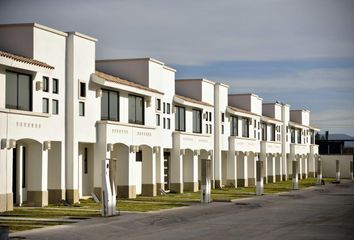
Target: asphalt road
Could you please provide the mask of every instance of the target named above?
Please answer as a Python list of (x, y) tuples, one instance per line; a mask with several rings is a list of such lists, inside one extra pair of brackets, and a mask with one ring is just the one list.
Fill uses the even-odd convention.
[(39, 229), (13, 234), (12, 237), (19, 236), (29, 239), (123, 239), (127, 240), (132, 239), (136, 240), (143, 239), (204, 239), (260, 239), (265, 240), (272, 239), (318, 239), (325, 240), (354, 239), (354, 181), (347, 181), (338, 185), (333, 184), (285, 193), (239, 200), (231, 203), (213, 203), (206, 205), (200, 205), (160, 212), (137, 214), (131, 214), (125, 213), (120, 216), (101, 219), (93, 219), (75, 224)]

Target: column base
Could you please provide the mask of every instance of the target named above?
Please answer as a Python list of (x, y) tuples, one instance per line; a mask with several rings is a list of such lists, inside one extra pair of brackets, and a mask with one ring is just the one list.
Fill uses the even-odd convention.
[(276, 181), (277, 182), (282, 181), (282, 175), (276, 175), (275, 179)]
[(27, 202), (29, 206), (39, 207), (43, 207), (48, 205), (48, 192), (46, 191), (27, 191)]
[(237, 180), (231, 179), (227, 179), (226, 182), (226, 186), (229, 187), (237, 188)]
[(248, 178), (248, 186), (255, 186), (255, 178)]
[(248, 185), (248, 179), (237, 179), (237, 186), (240, 187), (247, 187)]
[(173, 193), (183, 193), (183, 183), (170, 183), (170, 192)]
[(268, 180), (268, 183), (274, 183), (275, 179), (274, 176), (267, 176)]
[(215, 188), (218, 189), (222, 188), (222, 181), (220, 180), (215, 180)]
[(67, 202), (72, 204), (75, 203), (79, 202), (79, 193), (78, 189), (67, 189), (66, 192), (66, 200)]
[(156, 196), (157, 189), (156, 188), (156, 184), (142, 184), (142, 195), (145, 196)]
[(65, 190), (63, 189), (48, 189), (48, 202), (51, 204), (55, 204), (59, 203), (59, 200), (65, 199)]
[(117, 196), (120, 198), (136, 198), (136, 186), (134, 185), (129, 185), (131, 186), (125, 185), (121, 185), (117, 186)]
[(0, 212), (11, 211), (13, 210), (13, 193), (6, 193), (8, 194), (4, 193), (6, 194), (0, 194)]
[(161, 194), (160, 190), (163, 189), (161, 190), (166, 190), (164, 189), (165, 185), (162, 183), (156, 183), (157, 193), (157, 195), (161, 195)]
[(198, 182), (185, 182), (183, 183), (184, 187), (184, 191), (188, 191), (197, 192), (198, 190)]

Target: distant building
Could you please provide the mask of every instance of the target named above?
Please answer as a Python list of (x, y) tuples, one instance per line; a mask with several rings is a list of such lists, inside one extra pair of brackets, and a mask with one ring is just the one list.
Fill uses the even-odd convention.
[(318, 134), (316, 137), (316, 142), (319, 146), (319, 154), (327, 154), (325, 155), (334, 154), (353, 154), (354, 152), (354, 137), (344, 134), (328, 134), (328, 132), (325, 133), (327, 134)]

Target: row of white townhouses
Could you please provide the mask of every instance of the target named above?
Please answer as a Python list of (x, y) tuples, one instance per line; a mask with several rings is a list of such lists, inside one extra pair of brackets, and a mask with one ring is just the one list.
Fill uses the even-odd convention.
[(263, 103), (263, 99), (255, 94), (230, 94), (228, 85), (204, 79), (175, 79), (175, 70), (152, 58), (95, 60), (96, 39), (77, 32), (63, 32), (40, 25), (31, 23), (0, 25), (0, 211), (12, 210), (14, 205), (44, 206), (62, 199), (73, 203), (94, 193), (99, 195), (101, 184), (101, 160), (108, 158), (117, 158), (117, 192), (119, 197), (134, 198), (138, 195), (156, 196), (162, 189), (173, 192), (198, 191), (201, 171), (201, 159), (212, 159), (212, 187), (235, 186), (251, 186), (255, 184), (257, 159), (264, 162), (264, 174), (266, 182), (282, 181), (291, 176), (292, 159), (299, 162), (301, 179), (314, 175), (318, 148), (314, 143), (315, 133), (320, 130), (310, 126), (310, 112), (306, 110), (291, 110), (289, 105), (281, 103)]

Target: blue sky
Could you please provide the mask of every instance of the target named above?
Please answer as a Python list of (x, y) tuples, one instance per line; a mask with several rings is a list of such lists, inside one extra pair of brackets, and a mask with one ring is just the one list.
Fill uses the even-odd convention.
[(221, 1), (204, 0), (196, 1), (172, 1), (160, 0), (138, 1), (133, 0), (127, 1), (60, 0), (33, 0), (29, 1), (11, 0), (0, 0), (0, 23), (37, 22), (64, 31), (78, 31), (98, 38), (97, 49), (97, 58), (154, 57), (177, 69), (177, 77), (204, 77), (214, 81), (224, 82), (230, 85), (230, 92), (235, 93), (254, 92), (260, 95), (265, 102), (280, 101), (290, 104), (293, 109), (305, 108), (311, 110), (311, 124), (334, 133), (354, 134), (354, 0), (267, 0), (251, 1), (247, 0)]

